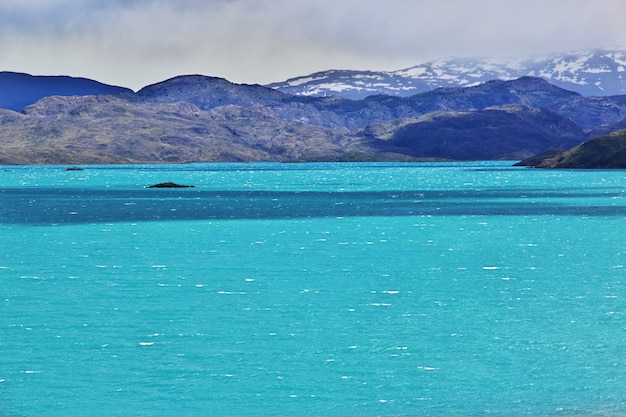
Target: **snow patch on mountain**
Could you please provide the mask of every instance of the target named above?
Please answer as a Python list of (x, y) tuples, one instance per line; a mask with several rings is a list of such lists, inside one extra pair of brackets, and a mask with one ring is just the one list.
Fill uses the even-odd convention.
[(626, 94), (626, 80), (623, 75), (626, 70), (626, 50), (612, 49), (597, 49), (545, 56), (538, 56), (526, 58), (497, 59), (475, 58), (450, 58), (431, 61), (408, 68), (392, 71), (351, 71), (330, 70), (267, 85), (288, 94), (304, 96), (326, 96), (337, 95), (348, 98), (361, 99), (369, 95), (382, 94), (400, 96), (407, 96), (443, 87), (470, 87), (495, 79), (510, 80), (529, 75), (543, 78), (560, 87), (588, 96), (601, 96)]

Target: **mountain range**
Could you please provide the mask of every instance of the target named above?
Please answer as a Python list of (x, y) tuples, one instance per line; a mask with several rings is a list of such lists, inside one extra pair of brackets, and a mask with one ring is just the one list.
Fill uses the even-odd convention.
[(594, 49), (567, 53), (511, 59), (476, 58), (449, 58), (430, 61), (404, 69), (392, 71), (373, 71), (333, 70), (317, 72), (309, 75), (296, 77), (266, 85), (279, 91), (300, 96), (329, 96), (334, 95), (354, 99), (361, 99), (373, 94), (382, 94), (396, 96), (408, 96), (442, 87), (471, 87), (494, 79), (511, 80), (526, 76), (541, 77), (562, 88), (588, 96), (606, 96), (626, 94), (626, 50), (616, 49)]
[[(59, 77), (54, 90), (39, 88), (40, 78), (18, 73), (14, 78), (36, 86), (29, 90), (27, 86), (6, 88), (3, 84), (13, 73), (0, 73), (0, 149), (0, 164), (51, 164), (193, 162), (198, 161), (269, 161), (460, 160), (501, 159), (519, 160), (555, 148), (569, 149), (592, 138), (626, 128), (626, 95), (588, 96), (561, 88), (542, 78), (526, 76), (511, 80), (492, 80), (469, 87), (445, 87), (407, 96), (377, 94), (359, 100), (336, 96), (320, 97), (290, 94), (265, 86), (232, 83), (224, 79), (199, 75), (178, 76), (146, 87), (136, 92), (83, 79)], [(36, 98), (40, 95), (44, 97), (22, 108), (15, 108), (16, 96)], [(77, 92), (73, 82), (97, 91)]]

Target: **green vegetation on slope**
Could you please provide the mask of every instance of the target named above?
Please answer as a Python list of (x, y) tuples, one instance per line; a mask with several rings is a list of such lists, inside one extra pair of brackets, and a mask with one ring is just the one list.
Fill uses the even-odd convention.
[(535, 155), (534, 160), (526, 160), (521, 162), (520, 165), (527, 165), (542, 168), (594, 168), (598, 169), (611, 168), (626, 168), (626, 129), (592, 139), (566, 151), (563, 151), (554, 156), (549, 154), (544, 158)]

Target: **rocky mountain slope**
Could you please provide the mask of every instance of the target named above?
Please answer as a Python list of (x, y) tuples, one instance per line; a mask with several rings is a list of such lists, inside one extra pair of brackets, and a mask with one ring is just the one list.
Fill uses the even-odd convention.
[(511, 80), (526, 76), (541, 77), (562, 88), (573, 91), (585, 96), (606, 96), (626, 94), (626, 50), (614, 49), (598, 49), (520, 59), (454, 58), (435, 60), (404, 69), (393, 71), (354, 71), (328, 70), (267, 85), (289, 94), (304, 96), (329, 96), (334, 95), (354, 99), (362, 99), (369, 95), (380, 94), (396, 96), (408, 96), (442, 87), (467, 87), (477, 85), (494, 79)]
[(7, 72), (0, 72), (0, 108), (8, 109), (18, 111), (31, 104), (45, 97), (56, 95), (63, 96), (116, 94), (123, 93), (132, 93), (132, 90), (126, 88), (108, 85), (89, 79), (64, 76), (35, 76), (23, 73)]
[(259, 105), (244, 107), (232, 105), (223, 106), (209, 112), (187, 103), (145, 105), (114, 96), (55, 97), (46, 98), (27, 108), (21, 113), (4, 110), (0, 111), (0, 164), (62, 164), (167, 162), (176, 163), (200, 161), (292, 161), (318, 157), (333, 157), (345, 153), (349, 146), (345, 135), (323, 127), (288, 122), (267, 108)]
[(623, 169), (626, 168), (626, 130), (620, 130), (607, 135), (594, 138), (568, 150), (552, 151), (526, 159), (517, 164), (523, 166), (531, 166), (541, 168), (575, 168), (579, 169), (600, 168), (604, 169), (617, 168)]

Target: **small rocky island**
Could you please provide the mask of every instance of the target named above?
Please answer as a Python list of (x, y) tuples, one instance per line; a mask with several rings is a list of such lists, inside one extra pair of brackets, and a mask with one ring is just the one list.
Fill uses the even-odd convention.
[(172, 182), (162, 182), (164, 183), (160, 183), (153, 185), (146, 187), (148, 188), (193, 188), (196, 186), (190, 185), (183, 185)]

